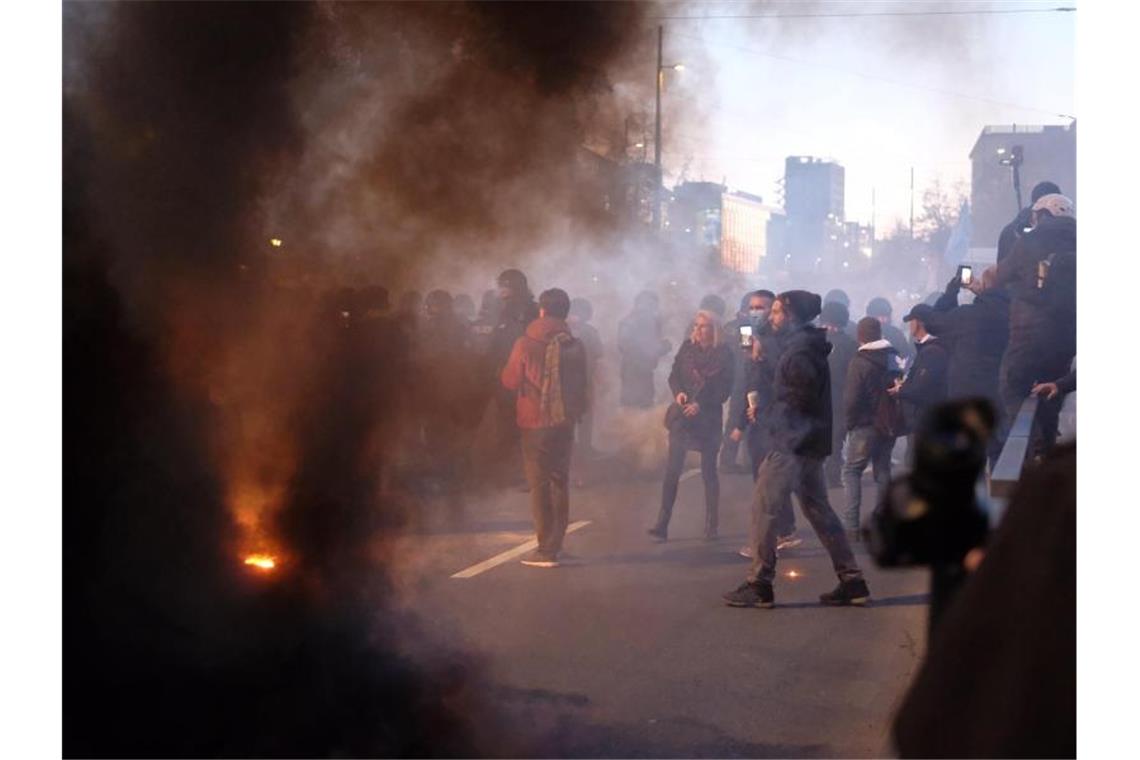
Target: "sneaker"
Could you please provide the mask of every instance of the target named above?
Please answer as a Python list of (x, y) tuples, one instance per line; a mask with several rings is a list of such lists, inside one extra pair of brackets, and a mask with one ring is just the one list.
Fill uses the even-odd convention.
[(857, 605), (861, 606), (867, 604), (870, 600), (869, 588), (863, 579), (847, 581), (841, 581), (834, 591), (820, 595), (821, 603), (834, 606)]
[(795, 548), (803, 544), (803, 539), (798, 537), (794, 533), (786, 536), (778, 537), (776, 548), (777, 551), (785, 550)]
[(663, 543), (667, 541), (667, 534), (663, 531), (656, 528), (650, 528), (647, 532), (653, 539), (657, 543)]
[(770, 608), (774, 607), (774, 593), (771, 584), (762, 581), (752, 582), (745, 581), (732, 592), (725, 593), (722, 597), (728, 606), (739, 607), (749, 607)]
[(521, 564), (532, 567), (549, 568), (555, 568), (559, 566), (559, 562), (555, 556), (538, 550), (534, 550), (521, 559)]
[(742, 557), (750, 560), (754, 558), (753, 548), (747, 545), (740, 548), (737, 553)]

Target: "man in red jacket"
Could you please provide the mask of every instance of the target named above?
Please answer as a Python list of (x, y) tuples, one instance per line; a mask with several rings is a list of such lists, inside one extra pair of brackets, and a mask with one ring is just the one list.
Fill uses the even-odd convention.
[(568, 523), (569, 503), (569, 473), (574, 427), (587, 408), (587, 364), (585, 350), (581, 342), (572, 336), (566, 323), (571, 301), (565, 291), (555, 288), (541, 293), (539, 300), (539, 318), (528, 325), (524, 334), (516, 340), (501, 376), (502, 386), (516, 394), (516, 420), (521, 432), (523, 457), (538, 541), (538, 548), (523, 558), (522, 564), (535, 567), (556, 567)]

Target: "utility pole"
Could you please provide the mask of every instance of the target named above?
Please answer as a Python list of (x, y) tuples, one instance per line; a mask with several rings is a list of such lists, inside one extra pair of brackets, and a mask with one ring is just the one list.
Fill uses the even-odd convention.
[(914, 166), (911, 166), (911, 243), (914, 243)]
[(664, 71), (663, 66), (663, 25), (658, 26), (658, 44), (656, 70), (656, 106), (655, 129), (655, 159), (654, 196), (652, 224), (654, 230), (659, 230), (661, 226), (661, 190), (663, 179), (661, 160), (661, 102)]
[(876, 239), (875, 229), (876, 209), (876, 188), (872, 187), (872, 197), (870, 241), (871, 256), (874, 257), (874, 251)]

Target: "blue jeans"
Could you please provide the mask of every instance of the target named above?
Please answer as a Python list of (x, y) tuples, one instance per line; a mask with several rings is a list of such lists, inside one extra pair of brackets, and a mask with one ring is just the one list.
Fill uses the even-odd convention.
[(862, 579), (862, 574), (853, 555), (839, 519), (830, 506), (822, 466), (822, 460), (794, 455), (773, 450), (764, 460), (759, 469), (753, 499), (751, 540), (754, 559), (747, 579), (752, 582), (763, 581), (770, 583), (774, 580), (777, 560), (776, 553), (779, 521), (792, 493), (799, 497), (801, 510), (829, 554), (838, 577), (844, 581)]
[(890, 482), (891, 472), (891, 454), (895, 440), (880, 433), (871, 425), (856, 428), (848, 432), (844, 454), (844, 463), (842, 477), (847, 503), (845, 518), (845, 527), (854, 532), (860, 528), (860, 518), (862, 495), (861, 477), (868, 464), (872, 465), (873, 474), (877, 487), (877, 498), (881, 502), (885, 495)]

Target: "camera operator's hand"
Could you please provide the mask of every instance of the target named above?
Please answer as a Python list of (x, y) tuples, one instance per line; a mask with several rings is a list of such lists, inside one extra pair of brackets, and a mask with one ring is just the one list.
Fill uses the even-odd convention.
[(1031, 394), (1041, 397), (1047, 400), (1051, 400), (1058, 394), (1059, 390), (1057, 384), (1052, 382), (1034, 384), (1031, 390)]
[(688, 396), (683, 392), (681, 392), (676, 395), (675, 400), (678, 405), (685, 406), (688, 402)]
[(700, 407), (698, 403), (694, 402), (683, 406), (683, 414), (687, 417), (694, 417), (699, 413)]
[(755, 423), (757, 418), (758, 408), (753, 406), (749, 406), (746, 410), (746, 414), (749, 421)]
[(729, 437), (733, 442), (738, 443), (742, 440), (743, 436), (743, 431), (738, 428), (732, 430)]

